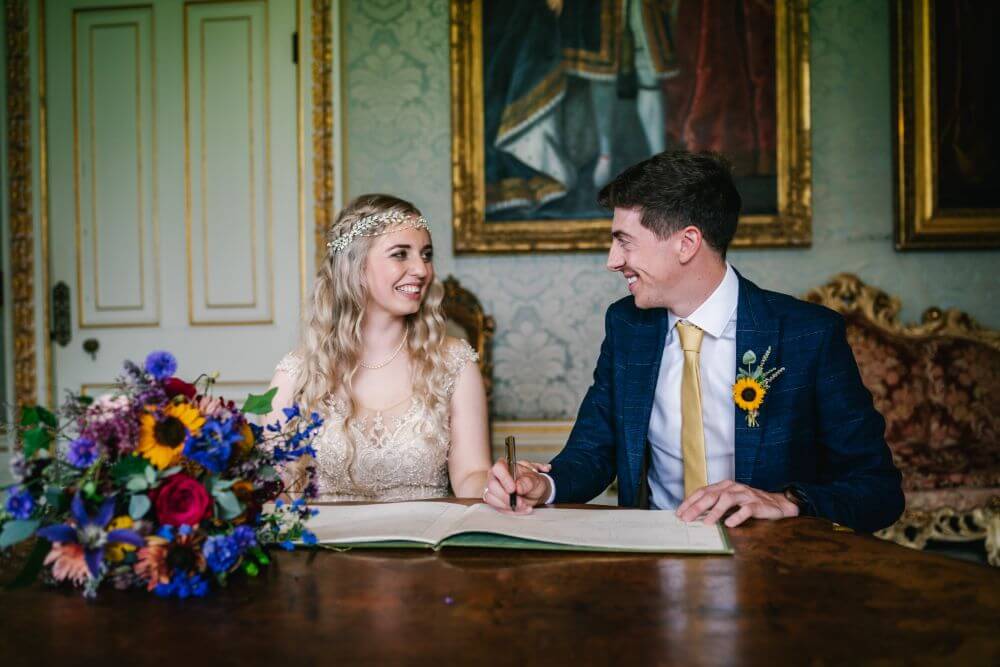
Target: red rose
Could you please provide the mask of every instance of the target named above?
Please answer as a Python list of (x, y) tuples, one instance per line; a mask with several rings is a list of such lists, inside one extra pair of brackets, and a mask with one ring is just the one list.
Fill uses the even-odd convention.
[(170, 377), (163, 381), (163, 387), (168, 396), (172, 398), (178, 395), (183, 395), (192, 400), (196, 393), (195, 386), (180, 379), (175, 377)]
[(153, 498), (156, 514), (160, 523), (178, 526), (185, 524), (195, 526), (211, 514), (212, 504), (211, 498), (203, 485), (195, 479), (184, 473), (176, 473), (170, 477), (168, 481), (150, 494)]

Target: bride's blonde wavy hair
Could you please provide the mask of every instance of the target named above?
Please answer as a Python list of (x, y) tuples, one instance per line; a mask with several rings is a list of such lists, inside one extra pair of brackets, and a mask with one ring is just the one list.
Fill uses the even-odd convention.
[[(311, 306), (298, 352), (302, 362), (294, 394), (296, 403), (309, 410), (317, 410), (328, 396), (337, 396), (346, 399), (347, 409), (344, 431), (354, 448), (350, 426), (359, 411), (352, 384), (364, 349), (361, 324), (370, 295), (364, 281), (367, 256), (378, 235), (406, 223), (384, 223), (367, 231), (371, 236), (356, 236), (341, 253), (328, 248), (315, 277)], [(444, 294), (443, 287), (435, 276), (418, 311), (406, 317), (406, 347), (412, 363), (413, 393), (425, 403), (431, 413), (445, 425), (448, 401), (446, 391), (445, 322), (441, 305)], [(420, 218), (421, 212), (410, 202), (386, 194), (365, 194), (348, 203), (328, 230), (326, 240), (330, 242), (349, 231), (356, 222), (367, 216), (383, 213), (397, 213)]]

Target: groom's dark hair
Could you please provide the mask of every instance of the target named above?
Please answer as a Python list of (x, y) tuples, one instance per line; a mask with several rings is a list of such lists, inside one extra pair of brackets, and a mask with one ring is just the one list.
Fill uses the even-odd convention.
[(599, 191), (598, 205), (610, 210), (617, 208), (642, 208), (641, 224), (662, 239), (689, 225), (699, 228), (705, 241), (723, 257), (736, 231), (742, 201), (734, 183), (729, 163), (722, 155), (707, 152), (665, 151), (626, 169)]

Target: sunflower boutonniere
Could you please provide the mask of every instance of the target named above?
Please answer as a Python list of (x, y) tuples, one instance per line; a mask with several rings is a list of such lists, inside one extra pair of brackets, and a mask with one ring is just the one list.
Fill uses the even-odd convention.
[(769, 346), (755, 369), (754, 365), (758, 360), (753, 350), (747, 350), (742, 357), (742, 363), (747, 368), (739, 367), (736, 380), (733, 386), (733, 398), (737, 406), (747, 412), (746, 418), (748, 427), (758, 427), (757, 419), (763, 400), (773, 381), (784, 371), (784, 367), (765, 370), (765, 365), (771, 353)]

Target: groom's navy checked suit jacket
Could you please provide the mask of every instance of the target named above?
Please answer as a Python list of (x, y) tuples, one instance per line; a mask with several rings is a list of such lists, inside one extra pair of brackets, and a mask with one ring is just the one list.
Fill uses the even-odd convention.
[[(785, 372), (774, 381), (761, 406), (757, 428), (748, 427), (744, 410), (735, 409), (735, 481), (776, 493), (793, 486), (808, 500), (802, 514), (820, 516), (861, 531), (873, 531), (895, 523), (904, 508), (901, 479), (884, 439), (884, 423), (863, 383), (847, 340), (842, 317), (827, 308), (761, 289), (740, 275), (736, 341), (736, 358), (753, 349), (759, 360), (769, 346), (772, 351), (766, 367), (785, 367)], [(586, 502), (599, 494), (618, 476), (620, 506), (637, 506), (646, 468), (647, 433), (669, 321), (665, 309), (637, 309), (631, 296), (614, 303), (606, 313), (606, 332), (593, 378), (565, 449), (551, 462), (558, 503)], [(734, 383), (738, 360), (733, 358)]]

